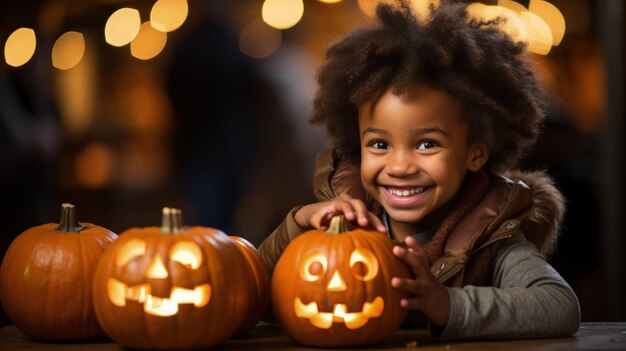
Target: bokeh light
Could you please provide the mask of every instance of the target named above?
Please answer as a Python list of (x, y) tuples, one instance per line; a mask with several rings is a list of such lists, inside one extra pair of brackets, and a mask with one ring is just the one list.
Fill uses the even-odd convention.
[(81, 187), (95, 189), (104, 187), (111, 183), (114, 173), (115, 156), (110, 146), (100, 142), (92, 142), (83, 149), (76, 157), (74, 165), (74, 172), (77, 182)]
[(296, 25), (302, 18), (304, 11), (304, 5), (302, 0), (265, 0), (262, 7), (262, 18), (267, 24), (277, 29), (287, 29)]
[(130, 8), (122, 8), (113, 13), (108, 19), (105, 26), (105, 38), (106, 42), (113, 46), (120, 47), (130, 43), (138, 34), (141, 24), (140, 15), (138, 10)]
[(137, 35), (130, 44), (131, 55), (136, 58), (143, 60), (148, 60), (154, 58), (162, 51), (166, 44), (167, 40), (167, 33), (157, 30), (151, 25), (150, 20), (142, 24)]
[(21, 66), (27, 63), (33, 56), (36, 48), (36, 36), (33, 29), (23, 27), (14, 31), (7, 39), (4, 50), (5, 60), (8, 65), (15, 67)]
[(317, 0), (323, 3), (332, 4), (333, 4), (343, 1), (341, 0)]
[(522, 13), (521, 18), (525, 26), (526, 31), (528, 35), (528, 50), (537, 54), (546, 55), (551, 51), (553, 40), (552, 33), (549, 27), (543, 19), (534, 13), (526, 11)]
[(75, 31), (68, 31), (58, 38), (55, 43), (52, 50), (52, 63), (54, 67), (63, 70), (67, 70), (76, 66), (83, 58), (85, 51), (85, 42), (83, 34)]
[(523, 5), (515, 1), (511, 0), (498, 0), (497, 5), (500, 7), (506, 8), (513, 11), (519, 15), (521, 15), (522, 12), (527, 11), (527, 8)]
[(240, 51), (248, 56), (259, 59), (267, 57), (273, 54), (280, 47), (282, 39), (281, 31), (271, 27), (261, 20), (255, 20), (246, 25), (242, 30), (240, 34), (239, 41)]
[(529, 10), (543, 19), (549, 27), (552, 33), (553, 41), (552, 45), (555, 46), (559, 45), (564, 36), (566, 28), (565, 18), (556, 6), (546, 1), (540, 0), (531, 0), (529, 6)]
[(170, 32), (179, 28), (185, 21), (188, 15), (188, 4), (186, 0), (158, 0), (151, 9), (150, 18), (151, 25), (156, 29), (163, 32)]
[[(360, 9), (363, 13), (369, 17), (375, 17), (376, 9), (379, 3), (385, 3), (394, 6), (398, 6), (398, 2), (395, 0), (358, 0), (357, 3)], [(431, 5), (436, 7), (440, 5), (440, 0), (410, 0), (410, 3), (416, 15), (419, 19), (423, 19), (427, 18), (429, 12), (429, 8)]]
[(509, 7), (495, 6), (490, 6), (479, 3), (473, 3), (468, 6), (468, 12), (472, 17), (481, 19), (486, 21), (501, 17), (505, 19), (505, 21), (500, 23), (500, 28), (505, 32), (511, 36), (512, 40), (517, 41), (528, 41), (528, 34), (525, 25), (520, 16), (517, 12)]

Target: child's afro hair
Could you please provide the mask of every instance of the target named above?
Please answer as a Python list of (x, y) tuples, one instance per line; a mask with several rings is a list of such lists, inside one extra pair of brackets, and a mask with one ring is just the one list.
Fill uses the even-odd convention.
[(343, 154), (355, 159), (360, 159), (360, 146), (358, 124), (358, 107), (370, 99), (375, 98), (391, 87), (396, 94), (400, 94), (419, 83), (445, 92), (458, 102), (460, 114), (469, 123), (469, 141), (485, 143), (489, 148), (490, 156), (485, 168), (494, 173), (515, 167), (523, 154), (536, 140), (544, 114), (543, 95), (531, 63), (526, 56), (526, 43), (513, 41), (509, 35), (498, 28), (503, 19), (486, 21), (470, 17), (463, 3), (444, 3), (438, 8), (431, 7), (429, 19), (417, 20), (406, 1), (400, 0), (400, 7), (382, 4), (376, 9), (379, 25), (355, 30), (327, 49), (327, 60), (318, 73), (319, 85), (311, 123), (324, 124), (335, 145)]

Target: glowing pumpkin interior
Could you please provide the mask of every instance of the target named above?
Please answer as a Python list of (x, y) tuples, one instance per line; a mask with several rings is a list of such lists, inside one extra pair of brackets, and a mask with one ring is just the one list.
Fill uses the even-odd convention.
[[(107, 282), (107, 291), (110, 301), (115, 305), (121, 307), (126, 306), (127, 301), (135, 301), (143, 304), (144, 311), (148, 314), (161, 317), (177, 315), (179, 304), (192, 304), (198, 308), (203, 307), (209, 303), (211, 295), (211, 287), (208, 283), (195, 286), (194, 289), (187, 289), (182, 287), (172, 286), (169, 298), (158, 297), (151, 295), (151, 286), (146, 283), (130, 286), (114, 278), (110, 278)], [(196, 243), (189, 241), (180, 241), (171, 247), (168, 253), (169, 260), (175, 261), (189, 269), (196, 270), (200, 267), (203, 259), (201, 250)], [(146, 254), (146, 243), (139, 239), (131, 239), (121, 247), (115, 259), (115, 264), (119, 267), (124, 267), (135, 258)], [(144, 273), (145, 278), (156, 279), (167, 279), (169, 274), (160, 255), (155, 254)]]
[[(330, 329), (334, 323), (343, 323), (350, 330), (361, 328), (368, 323), (369, 319), (381, 316), (384, 310), (384, 299), (380, 296), (376, 296), (373, 300), (364, 302), (360, 311), (347, 311), (346, 304), (334, 304), (332, 311), (318, 311), (318, 304), (314, 301), (307, 304), (303, 303), (299, 297), (295, 298), (293, 304), (294, 311), (297, 317), (309, 320), (311, 324), (320, 329)], [(378, 260), (370, 250), (363, 248), (357, 248), (350, 254), (350, 272), (358, 281), (365, 282), (373, 280), (378, 275), (379, 267)], [(326, 276), (328, 268), (328, 259), (321, 251), (314, 251), (305, 256), (298, 267), (299, 277), (306, 282), (315, 282)], [(339, 269), (334, 269), (325, 288), (327, 292), (341, 292), (349, 289), (343, 276)]]

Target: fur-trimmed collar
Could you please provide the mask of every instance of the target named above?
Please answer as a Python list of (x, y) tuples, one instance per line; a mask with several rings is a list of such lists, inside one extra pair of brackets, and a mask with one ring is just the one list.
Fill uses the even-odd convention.
[(532, 172), (516, 170), (507, 172), (502, 176), (514, 180), (519, 180), (526, 184), (532, 191), (532, 203), (529, 209), (528, 217), (522, 229), (527, 239), (538, 247), (541, 254), (548, 258), (554, 252), (558, 239), (565, 210), (565, 199), (554, 183), (553, 179), (544, 171), (532, 171)]

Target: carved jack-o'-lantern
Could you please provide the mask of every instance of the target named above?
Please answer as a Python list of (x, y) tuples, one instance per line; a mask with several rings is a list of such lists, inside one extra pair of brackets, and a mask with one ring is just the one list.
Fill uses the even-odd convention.
[(243, 321), (249, 303), (252, 284), (249, 279), (245, 260), (234, 242), (225, 234), (215, 229), (204, 227), (182, 227), (180, 210), (165, 208), (162, 227), (133, 228), (121, 233), (118, 241), (105, 252), (98, 266), (94, 283), (94, 299), (96, 314), (103, 329), (111, 338), (122, 345), (134, 348), (161, 349), (181, 349), (207, 347), (221, 343), (233, 334)]
[(342, 215), (332, 218), (328, 232), (316, 230), (308, 231), (292, 241), (283, 253), (276, 266), (272, 279), (272, 305), (276, 316), (284, 330), (299, 343), (316, 346), (348, 346), (378, 342), (390, 335), (402, 322), (406, 316), (406, 311), (400, 307), (400, 299), (407, 294), (391, 287), (391, 277), (410, 277), (408, 267), (392, 253), (393, 243), (386, 235), (361, 229), (349, 230)]

